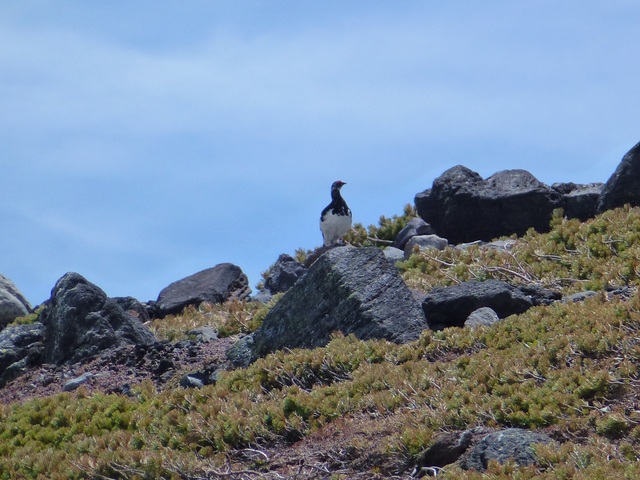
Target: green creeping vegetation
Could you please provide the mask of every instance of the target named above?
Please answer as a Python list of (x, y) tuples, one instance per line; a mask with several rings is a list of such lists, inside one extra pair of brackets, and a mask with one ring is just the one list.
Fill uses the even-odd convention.
[(37, 321), (41, 313), (44, 310), (45, 306), (40, 306), (37, 310), (27, 315), (20, 317), (16, 318), (12, 323), (6, 326), (15, 326), (19, 325), (32, 324)]
[(518, 240), (514, 238), (515, 244), (509, 251), (472, 246), (464, 250), (449, 247), (443, 251), (432, 251), (414, 254), (409, 260), (400, 264), (406, 281), (412, 287), (428, 290), (434, 286), (450, 285), (462, 281), (495, 278), (515, 283), (536, 283), (559, 289), (566, 293), (632, 285), (638, 285), (640, 277), (640, 209), (627, 207), (606, 212), (592, 220), (584, 223), (563, 218), (561, 210), (555, 211), (551, 224), (551, 232), (541, 235), (532, 230)]
[[(487, 473), (466, 472), (453, 465), (440, 470), (438, 477), (449, 479), (549, 479), (640, 478), (640, 296), (636, 293), (626, 300), (607, 296), (601, 289), (599, 294), (581, 303), (557, 303), (508, 318), (489, 328), (425, 331), (417, 341), (402, 346), (383, 341), (363, 341), (337, 334), (325, 348), (276, 352), (246, 368), (223, 373), (217, 384), (199, 389), (170, 389), (159, 391), (148, 381), (134, 387), (134, 396), (88, 394), (82, 387), (75, 392), (0, 406), (0, 479), (8, 478), (213, 478), (230, 468), (267, 474), (268, 465), (262, 456), (244, 460), (234, 452), (249, 448), (255, 451), (289, 444), (338, 419), (365, 415), (390, 418), (399, 428), (375, 444), (376, 451), (384, 451), (390, 466), (377, 465), (375, 471), (390, 475), (398, 465), (406, 465), (404, 475), (441, 432), (484, 426), (498, 428), (517, 427), (546, 432), (559, 441), (557, 445), (537, 447), (539, 465), (527, 467), (491, 464)], [(638, 285), (638, 275), (627, 275), (639, 252), (640, 209), (619, 209), (581, 225), (555, 217), (551, 233), (540, 236), (530, 231), (509, 253), (471, 249), (462, 253), (451, 251), (415, 255), (403, 265), (405, 277), (415, 285), (428, 288), (465, 279), (498, 276), (524, 281), (525, 276), (570, 292), (586, 287)], [(179, 326), (165, 329), (166, 337), (182, 335), (196, 323), (211, 322), (234, 331), (255, 329), (264, 310), (248, 304), (232, 303), (222, 306), (194, 309), (164, 321)], [(364, 439), (352, 440), (359, 450), (368, 449)]]
[(274, 297), (270, 303), (266, 305), (256, 302), (244, 302), (233, 300), (222, 305), (218, 304), (202, 304), (198, 307), (192, 306), (185, 308), (181, 314), (169, 316), (163, 319), (156, 319), (151, 322), (149, 327), (158, 340), (176, 341), (188, 338), (188, 332), (198, 327), (211, 326), (217, 330), (219, 337), (226, 337), (241, 333), (248, 333), (254, 331), (261, 323), (266, 314), (271, 307), (282, 295)]

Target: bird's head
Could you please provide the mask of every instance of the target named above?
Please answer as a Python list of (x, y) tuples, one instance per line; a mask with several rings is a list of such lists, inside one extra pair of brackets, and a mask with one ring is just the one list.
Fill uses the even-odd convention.
[(332, 188), (333, 191), (335, 189), (340, 190), (341, 187), (347, 183), (340, 180), (333, 182), (331, 189)]

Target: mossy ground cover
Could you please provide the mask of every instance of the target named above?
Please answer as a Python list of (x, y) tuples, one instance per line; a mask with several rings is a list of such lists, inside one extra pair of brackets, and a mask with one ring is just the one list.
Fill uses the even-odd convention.
[[(370, 462), (345, 461), (332, 478), (352, 478), (361, 473), (373, 478), (407, 477), (423, 451), (443, 432), (482, 426), (497, 428), (518, 427), (549, 433), (558, 443), (538, 448), (539, 465), (528, 467), (491, 464), (487, 473), (465, 472), (454, 466), (445, 467), (438, 476), (453, 479), (545, 478), (554, 479), (640, 478), (640, 298), (636, 292), (624, 297), (607, 295), (605, 288), (628, 286), (633, 293), (640, 280), (635, 272), (640, 256), (640, 209), (620, 209), (583, 224), (556, 217), (550, 234), (529, 233), (508, 252), (475, 249), (417, 254), (401, 266), (408, 282), (426, 289), (471, 278), (508, 277), (514, 284), (532, 280), (570, 293), (588, 287), (599, 293), (583, 302), (536, 307), (521, 315), (510, 317), (489, 328), (425, 331), (417, 341), (401, 346), (382, 341), (360, 341), (337, 334), (325, 348), (276, 352), (246, 368), (223, 373), (216, 385), (195, 389), (174, 388), (158, 391), (149, 381), (133, 387), (134, 396), (95, 394), (82, 390), (0, 407), (0, 478), (221, 478), (278, 478), (267, 453), (277, 449), (284, 456), (290, 446), (348, 419), (364, 418), (395, 425), (381, 437), (375, 437), (375, 445), (364, 436), (343, 439), (343, 451), (365, 452), (374, 450), (380, 454)], [(199, 323), (218, 322), (233, 331), (256, 328), (263, 310), (243, 303), (185, 312), (163, 326), (167, 338), (178, 337)]]

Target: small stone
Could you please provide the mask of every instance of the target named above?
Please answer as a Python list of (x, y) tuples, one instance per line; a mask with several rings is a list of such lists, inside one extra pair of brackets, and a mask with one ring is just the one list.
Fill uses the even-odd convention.
[(82, 385), (86, 383), (95, 376), (93, 373), (87, 372), (69, 381), (63, 386), (63, 390), (69, 392), (67, 391), (72, 391), (76, 389)]

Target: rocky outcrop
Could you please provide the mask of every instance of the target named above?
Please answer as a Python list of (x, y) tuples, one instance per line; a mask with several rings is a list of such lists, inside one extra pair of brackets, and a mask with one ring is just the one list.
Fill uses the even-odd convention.
[(186, 307), (190, 305), (198, 305), (204, 302), (213, 303), (220, 303), (232, 299), (242, 300), (249, 297), (251, 290), (248, 285), (248, 279), (239, 267), (230, 263), (223, 263), (172, 283), (161, 291), (154, 306), (154, 316), (161, 318), (171, 314), (178, 314)]
[(6, 328), (0, 332), (0, 387), (2, 387), (7, 383), (20, 375), (30, 367), (40, 363), (44, 347), (43, 343), (44, 337), (44, 327), (39, 321), (32, 324), (14, 325)]
[(548, 231), (552, 211), (560, 205), (561, 195), (524, 170), (507, 170), (499, 172), (484, 180), (479, 174), (463, 166), (457, 166), (448, 170), (435, 180), (431, 189), (417, 195), (415, 201), (418, 213), (421, 218), (433, 226), (437, 234), (446, 238), (453, 243), (462, 243), (480, 239), (487, 241), (500, 236), (515, 234), (522, 235), (531, 227), (539, 231)]
[(487, 280), (482, 282), (473, 281), (465, 282), (449, 287), (433, 289), (425, 298), (422, 304), (423, 309), (430, 327), (436, 330), (452, 326), (462, 327), (473, 312), (483, 307), (491, 308), (499, 318), (504, 318), (510, 315), (523, 313), (534, 305), (544, 303), (547, 296), (554, 296), (553, 292), (542, 289), (528, 289), (529, 296), (517, 288), (499, 280)]
[(124, 311), (117, 301), (108, 298), (104, 291), (77, 273), (67, 273), (57, 282), (52, 291), (52, 295), (40, 317), (40, 319), (45, 326), (45, 343), (43, 360), (48, 363), (74, 362), (97, 355), (106, 349), (131, 344), (150, 344), (155, 342), (155, 337), (135, 316)]
[(631, 150), (626, 153), (615, 171), (606, 183), (602, 191), (599, 201), (597, 209), (599, 213), (629, 204), (632, 206), (636, 206), (640, 205), (640, 141)]
[(460, 466), (467, 470), (474, 469), (481, 472), (486, 470), (490, 460), (494, 460), (500, 463), (512, 461), (519, 466), (536, 465), (536, 456), (532, 447), (536, 444), (546, 444), (553, 441), (548, 435), (518, 428), (512, 428), (491, 433), (478, 442), (460, 461)]
[(585, 219), (594, 216), (600, 194), (601, 184), (578, 185), (574, 184), (557, 184), (552, 188), (539, 181), (530, 173), (524, 170), (504, 170), (484, 179), (477, 173), (463, 166), (459, 165), (446, 171), (433, 182), (432, 188), (415, 195), (415, 203), (419, 216), (433, 227), (436, 233), (455, 244), (480, 240), (489, 241), (495, 238), (514, 234), (523, 235), (530, 227), (539, 232), (548, 232), (553, 209), (564, 208), (567, 217)]
[(0, 274), (0, 330), (20, 316), (26, 316), (31, 310), (31, 306), (26, 299), (11, 280)]
[(232, 349), (230, 356), (235, 365), (244, 365), (266, 354), (280, 349), (301, 347), (308, 348), (324, 346), (328, 343), (333, 332), (340, 331), (346, 335), (352, 334), (361, 339), (381, 338), (396, 342), (406, 342), (416, 339), (427, 326), (424, 316), (419, 306), (395, 269), (378, 248), (367, 248), (339, 247), (330, 250), (324, 254), (311, 266), (309, 270), (280, 300), (270, 311), (257, 331), (241, 340)]

